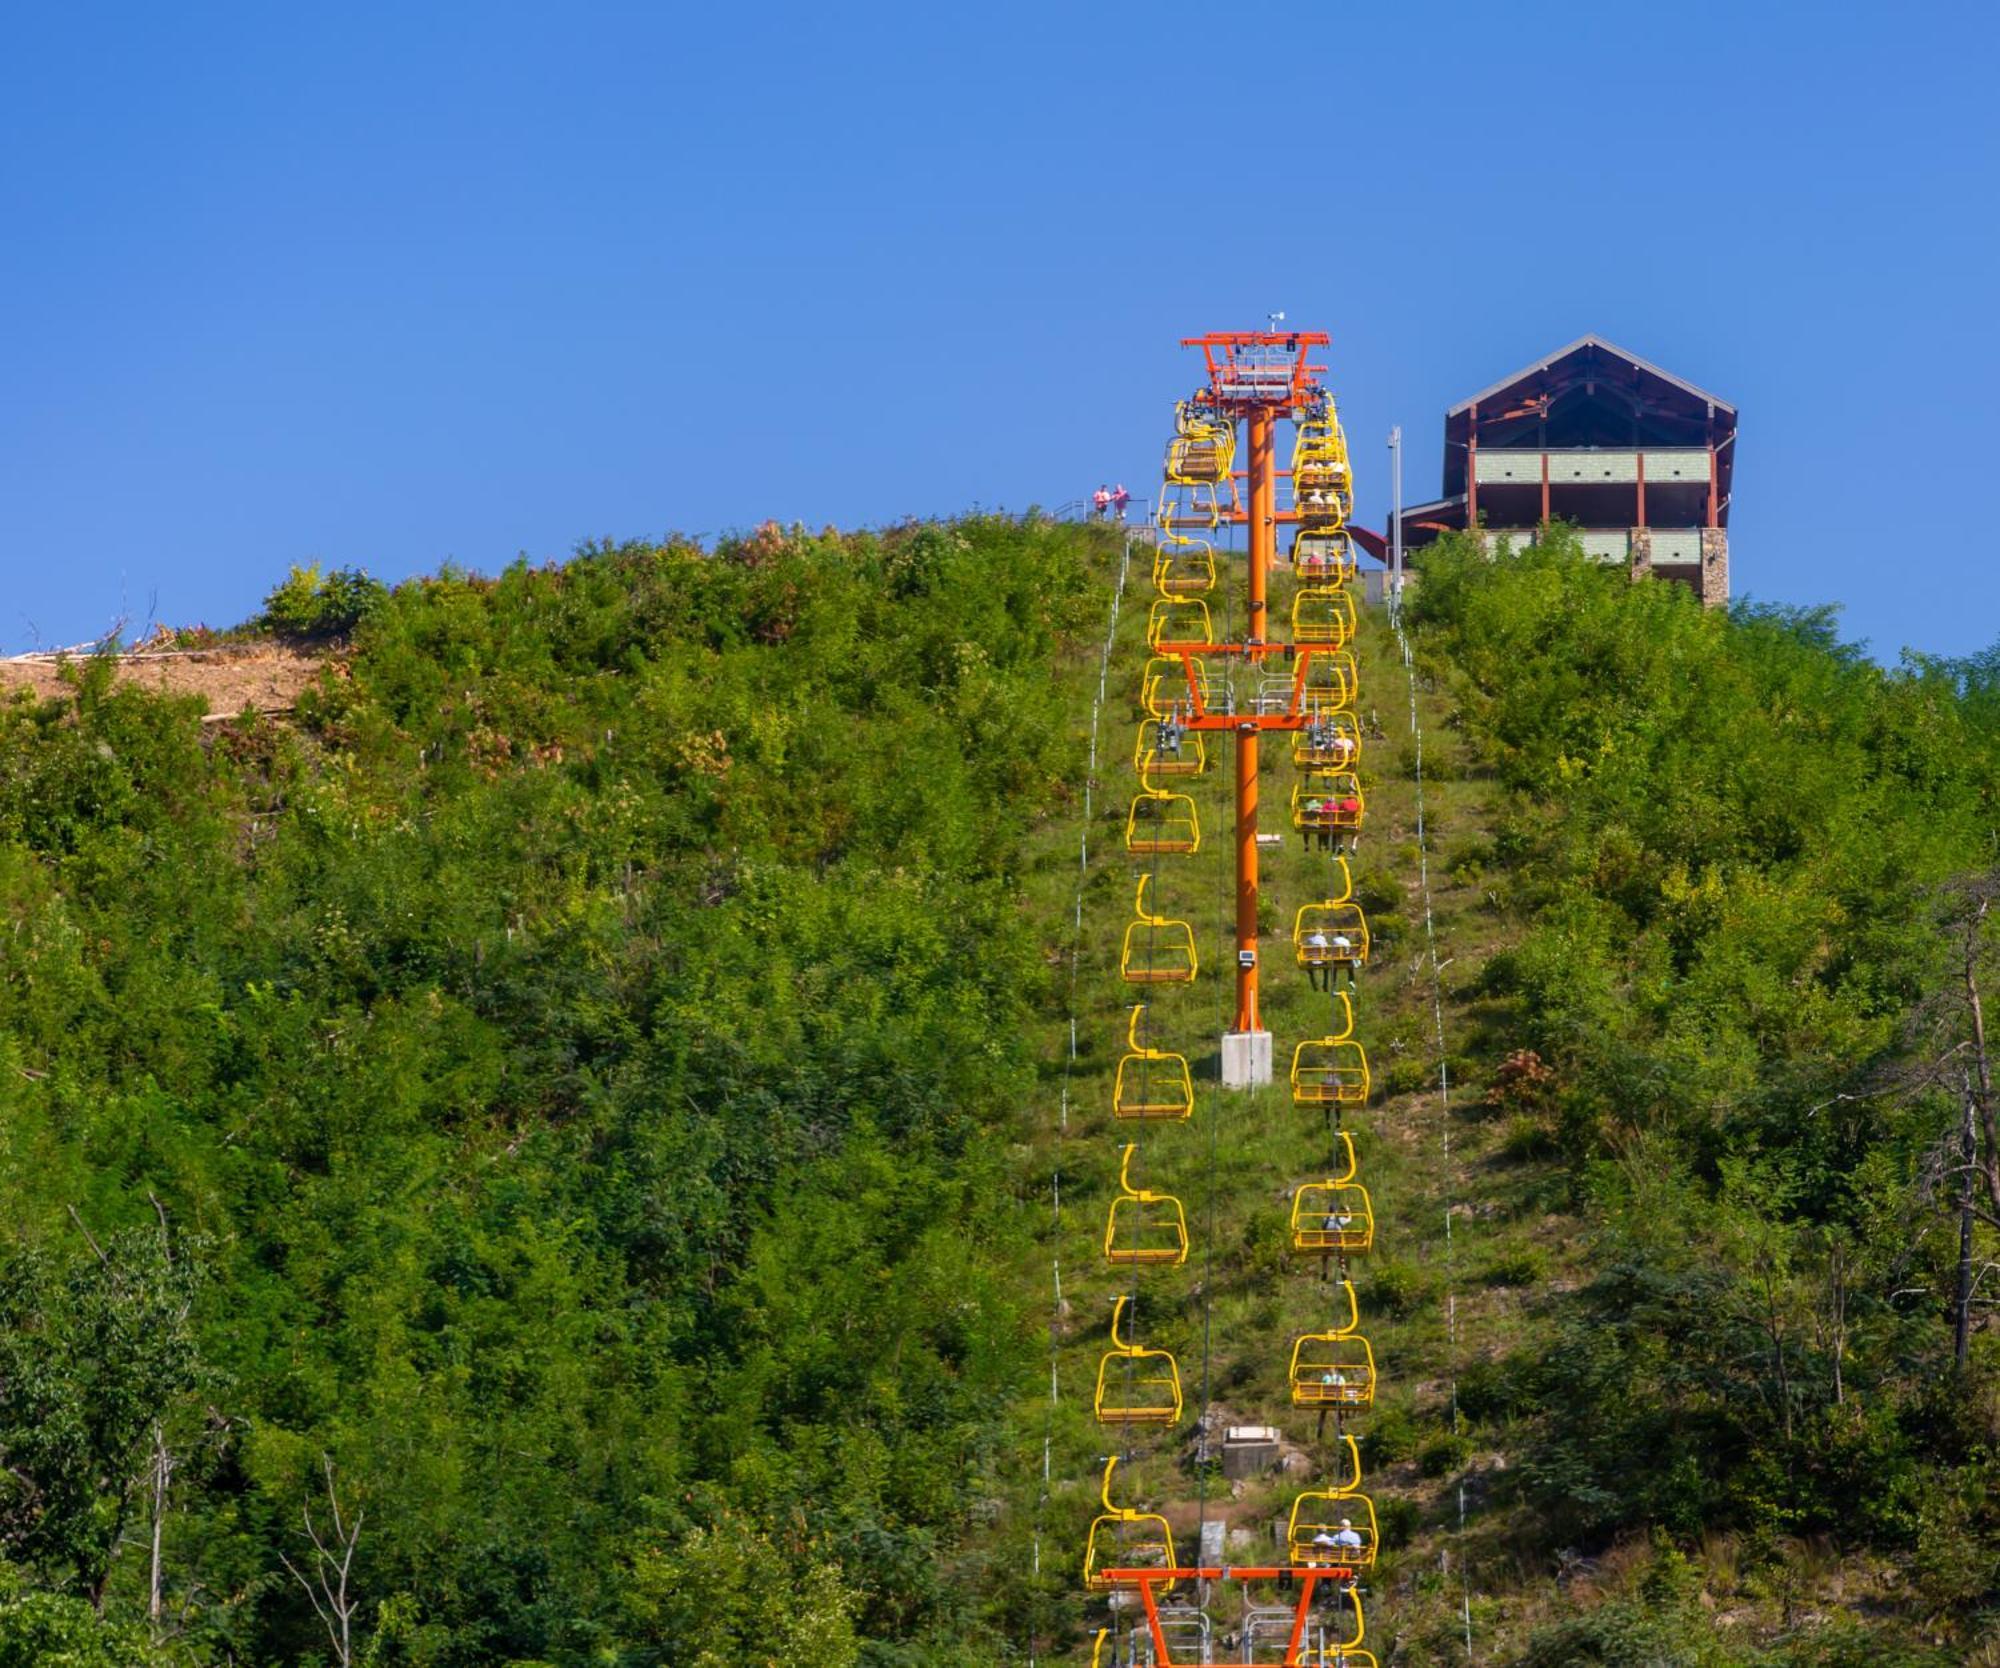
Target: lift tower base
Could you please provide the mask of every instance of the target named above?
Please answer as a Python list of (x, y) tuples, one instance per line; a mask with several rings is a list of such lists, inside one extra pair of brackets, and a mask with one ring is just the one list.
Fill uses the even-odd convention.
[(1228, 1088), (1241, 1089), (1265, 1086), (1273, 1082), (1273, 1046), (1271, 1033), (1263, 1030), (1224, 1033), (1221, 1043), (1221, 1072), (1223, 1085)]

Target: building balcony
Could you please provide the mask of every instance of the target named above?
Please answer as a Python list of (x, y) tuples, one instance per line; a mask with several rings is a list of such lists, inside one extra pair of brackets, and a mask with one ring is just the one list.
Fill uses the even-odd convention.
[(1680, 484), (1707, 487), (1710, 480), (1710, 454), (1706, 448), (1586, 449), (1548, 450), (1482, 447), (1476, 451), (1475, 480), (1479, 486), (1531, 486), (1539, 490), (1543, 480), (1543, 461), (1546, 457), (1550, 486), (1637, 485), (1642, 457), (1647, 488)]

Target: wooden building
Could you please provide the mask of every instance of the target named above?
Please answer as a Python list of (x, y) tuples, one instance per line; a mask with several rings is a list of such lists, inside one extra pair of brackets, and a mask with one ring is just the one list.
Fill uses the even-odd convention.
[(1575, 523), (1587, 550), (1604, 561), (1626, 563), (1634, 573), (1680, 580), (1694, 588), (1708, 606), (1725, 602), (1729, 594), (1728, 525), (1738, 412), (1726, 401), (1595, 336), (1587, 336), (1452, 407), (1446, 416), (1443, 487), (1440, 499), (1404, 511), (1404, 545), (1418, 550), (1443, 531), (1476, 527), (1522, 542), (1550, 520)]

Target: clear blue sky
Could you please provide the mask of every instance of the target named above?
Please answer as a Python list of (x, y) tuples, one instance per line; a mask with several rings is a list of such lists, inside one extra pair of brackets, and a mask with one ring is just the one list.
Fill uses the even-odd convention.
[(1968, 652), (2000, 637), (1987, 496), (2000, 483), (1998, 6), (1563, 3), (875, 5), (211, 5), (13, 7), (0, 54), (0, 648), (80, 641), (116, 619), (240, 620), (294, 561), (358, 564), (392, 580), (452, 560), (480, 569), (566, 553), (581, 537), (744, 528), (764, 518), (847, 524), (1072, 498), (1104, 477), (1153, 477), (1172, 400), (1194, 381), (1180, 334), (1258, 324), (1271, 308), (1335, 333), (1332, 367), (1362, 472), (1362, 519), (1380, 521), (1388, 425), (1405, 425), (1411, 499), (1435, 492), (1443, 408), (1551, 348), (1593, 330), (1736, 402), (1743, 412), (1732, 542), (1737, 589), (1784, 602), (1836, 601), (1876, 651)]

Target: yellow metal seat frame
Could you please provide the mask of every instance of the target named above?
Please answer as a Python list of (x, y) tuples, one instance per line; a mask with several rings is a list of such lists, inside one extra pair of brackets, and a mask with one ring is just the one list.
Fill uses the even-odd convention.
[(1189, 530), (1213, 531), (1220, 527), (1225, 512), (1219, 487), (1215, 482), (1179, 482), (1170, 479), (1163, 483), (1155, 515), (1155, 524), (1161, 533), (1169, 536)]
[(1135, 919), (1127, 925), (1121, 949), (1121, 979), (1132, 984), (1192, 983), (1198, 971), (1198, 954), (1190, 923), (1151, 913), (1147, 906), (1147, 891), (1151, 876), (1140, 876), (1135, 895)]
[(1136, 1145), (1128, 1142), (1122, 1150), (1117, 1194), (1108, 1207), (1103, 1245), (1105, 1260), (1117, 1266), (1181, 1266), (1189, 1255), (1189, 1240), (1183, 1203), (1172, 1194), (1132, 1186), (1129, 1173)]
[[(1296, 1498), (1287, 1522), (1288, 1562), (1295, 1567), (1332, 1566), (1362, 1570), (1374, 1568), (1379, 1546), (1379, 1533), (1372, 1499), (1357, 1491), (1307, 1491)], [(1353, 1536), (1352, 1542), (1341, 1542), (1342, 1535)]]
[[(1142, 678), (1142, 704), (1146, 713), (1153, 718), (1171, 717), (1176, 711), (1186, 711), (1189, 701), (1188, 665), (1180, 657), (1155, 655), (1147, 661)], [(1210, 691), (1206, 663), (1197, 657), (1193, 662), (1194, 686), (1205, 706), (1210, 701)]]
[(1207, 760), (1201, 732), (1182, 732), (1178, 752), (1162, 752), (1159, 745), (1159, 730), (1164, 720), (1149, 718), (1141, 722), (1134, 750), (1134, 769), (1141, 778), (1149, 782), (1155, 777), (1197, 776), (1205, 773)]
[(1366, 807), (1358, 776), (1353, 771), (1309, 770), (1294, 785), (1291, 798), (1291, 819), (1294, 827), (1304, 830), (1328, 832), (1357, 829), (1362, 825)]
[(1343, 990), (1332, 993), (1340, 1022), (1334, 1033), (1319, 1039), (1301, 1041), (1295, 1049), (1291, 1071), (1292, 1098), (1296, 1105), (1365, 1105), (1370, 1095), (1370, 1081), (1366, 1055), (1361, 1045), (1352, 1039), (1353, 1014), (1351, 1000)]
[(1134, 1344), (1122, 1335), (1121, 1324), (1130, 1296), (1122, 1293), (1115, 1301), (1111, 1325), (1112, 1346), (1100, 1359), (1093, 1405), (1096, 1421), (1106, 1425), (1177, 1424), (1183, 1413), (1183, 1394), (1177, 1363), (1171, 1351)]
[(1164, 643), (1196, 643), (1209, 646), (1214, 642), (1212, 620), (1207, 604), (1200, 597), (1160, 597), (1153, 602), (1149, 611), (1147, 634), (1147, 646), (1156, 650)]
[(1317, 723), (1294, 733), (1292, 763), (1300, 769), (1353, 769), (1362, 757), (1362, 739), (1354, 715), (1348, 711), (1332, 713)]
[(1341, 1281), (1349, 1312), (1347, 1323), (1325, 1331), (1304, 1334), (1295, 1339), (1288, 1374), (1292, 1405), (1350, 1410), (1372, 1407), (1376, 1385), (1376, 1371), (1371, 1348), (1359, 1331), (1358, 1301), (1351, 1282)]
[[(1345, 965), (1357, 969), (1368, 962), (1371, 947), (1365, 914), (1359, 905), (1345, 898), (1303, 905), (1296, 914), (1293, 935), (1296, 963), (1302, 967)], [(1317, 935), (1328, 940), (1324, 946), (1309, 942)], [(1344, 937), (1349, 941), (1344, 948), (1335, 941)]]
[(1296, 575), (1301, 583), (1330, 587), (1344, 586), (1354, 578), (1358, 569), (1358, 559), (1351, 534), (1344, 530), (1316, 528), (1301, 529), (1295, 536), (1290, 553)]
[(1308, 713), (1321, 716), (1352, 709), (1358, 694), (1358, 671), (1352, 656), (1347, 650), (1315, 650), (1307, 667), (1302, 703)]
[(1320, 1180), (1303, 1183), (1294, 1190), (1290, 1222), (1291, 1243), (1294, 1251), (1321, 1256), (1362, 1254), (1372, 1250), (1374, 1227), (1373, 1206), (1366, 1188), (1356, 1180), (1357, 1160), (1351, 1135), (1343, 1129), (1337, 1136), (1345, 1157), (1345, 1170)]
[(1340, 648), (1351, 642), (1357, 629), (1357, 617), (1352, 593), (1344, 588), (1317, 585), (1300, 589), (1295, 595), (1291, 617), (1294, 642)]
[[(1083, 1572), (1085, 1588), (1100, 1592), (1115, 1586), (1101, 1573), (1106, 1569), (1177, 1568), (1170, 1526), (1163, 1516), (1119, 1506), (1111, 1499), (1112, 1478), (1119, 1460), (1114, 1455), (1107, 1460), (1100, 1487), (1101, 1514), (1094, 1519), (1088, 1533)], [(1160, 1583), (1155, 1591), (1169, 1592), (1175, 1584), (1170, 1580)], [(1108, 1629), (1098, 1635), (1097, 1648), (1102, 1648)]]
[(1156, 546), (1152, 574), (1155, 590), (1163, 596), (1182, 597), (1206, 594), (1214, 588), (1218, 578), (1213, 549), (1208, 541), (1176, 534), (1163, 534)]
[(1114, 1117), (1127, 1120), (1183, 1120), (1193, 1115), (1194, 1094), (1189, 1063), (1183, 1055), (1151, 1048), (1140, 1035), (1147, 1006), (1135, 1003), (1128, 1024), (1128, 1052), (1121, 1057), (1114, 1080)]
[(1193, 855), (1199, 851), (1201, 842), (1198, 812), (1193, 797), (1148, 786), (1132, 799), (1125, 829), (1126, 851), (1137, 854)]

